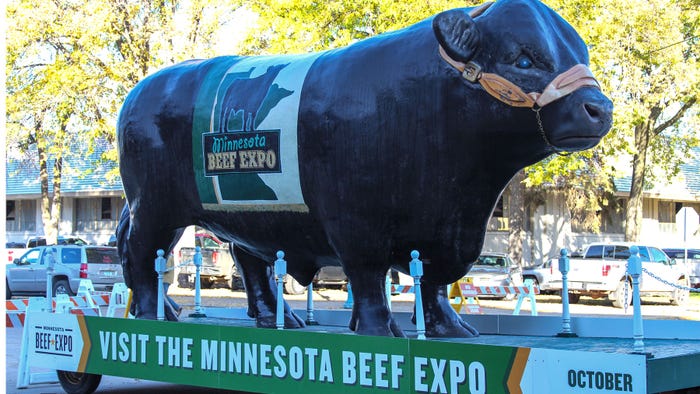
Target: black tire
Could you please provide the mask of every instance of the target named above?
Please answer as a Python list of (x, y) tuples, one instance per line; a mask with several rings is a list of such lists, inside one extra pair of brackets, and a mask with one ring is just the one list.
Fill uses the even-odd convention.
[(210, 289), (213, 287), (214, 281), (208, 278), (204, 278), (200, 277), (200, 285), (201, 289)]
[(178, 277), (178, 287), (185, 289), (187, 288), (191, 288), (193, 287), (190, 281), (189, 280), (189, 275), (183, 274), (179, 274)]
[(97, 388), (101, 381), (102, 375), (57, 370), (57, 375), (60, 383), (65, 392), (69, 394), (92, 394)]
[(74, 295), (71, 290), (70, 287), (69, 282), (65, 279), (61, 279), (54, 281), (54, 283), (52, 289), (52, 296), (54, 297), (58, 294), (67, 294), (68, 296), (72, 296)]
[(12, 298), (12, 293), (9, 287), (9, 284), (6, 279), (6, 299), (9, 300)]
[[(689, 290), (681, 289), (674, 287), (670, 301), (671, 305), (683, 306), (688, 300), (690, 295)], [(676, 285), (683, 287), (688, 287), (688, 283), (683, 279), (679, 279)]]
[[(581, 295), (579, 294), (572, 293), (568, 293), (568, 296), (569, 304), (577, 304), (580, 300)], [(562, 292), (560, 291), (558, 292), (563, 302)]]
[(244, 287), (242, 278), (238, 276), (234, 275), (232, 275), (228, 282), (229, 286), (232, 291), (237, 290), (243, 289)]
[(530, 280), (532, 281), (534, 287), (539, 287), (539, 283), (536, 277), (532, 276), (527, 276), (523, 277), (523, 279), (524, 281), (529, 279)]
[(298, 282), (290, 275), (286, 275), (284, 281), (284, 293), (292, 295), (298, 295), (306, 293), (306, 287), (303, 286)]
[(628, 306), (633, 305), (632, 300), (633, 296), (632, 292), (632, 288), (629, 281), (625, 279), (620, 281), (614, 293), (614, 297), (611, 301), (613, 306), (617, 308), (624, 308), (625, 298), (625, 293), (626, 291)]

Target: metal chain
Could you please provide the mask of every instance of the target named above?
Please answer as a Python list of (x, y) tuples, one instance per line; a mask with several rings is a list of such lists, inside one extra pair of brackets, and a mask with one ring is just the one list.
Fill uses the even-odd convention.
[(700, 293), (700, 288), (693, 288), (679, 285), (675, 283), (670, 282), (664, 279), (657, 276), (649, 271), (645, 268), (642, 268), (643, 273), (645, 273), (651, 277), (669, 286), (674, 287), (681, 290), (687, 290), (687, 291)]
[(552, 148), (557, 155), (562, 156), (569, 156), (574, 152), (568, 152), (560, 149), (555, 146), (550, 142), (545, 133), (543, 125), (540, 114), (541, 107), (537, 106), (532, 108), (536, 115), (536, 120), (538, 125), (539, 131), (544, 140), (550, 148)]
[[(628, 290), (630, 286), (627, 285), (627, 277), (625, 277), (624, 282), (625, 282), (624, 287), (624, 299), (623, 303), (625, 315), (627, 312), (629, 305)], [(628, 272), (629, 267), (628, 266), (628, 262), (626, 262), (625, 272)]]

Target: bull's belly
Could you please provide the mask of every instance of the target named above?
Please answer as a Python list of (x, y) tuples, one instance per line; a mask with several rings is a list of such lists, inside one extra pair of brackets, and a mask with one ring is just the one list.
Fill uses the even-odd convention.
[(336, 256), (320, 223), (307, 212), (296, 210), (283, 211), (279, 210), (272, 211), (255, 209), (251, 206), (250, 210), (241, 209), (230, 212), (226, 212), (219, 210), (205, 210), (202, 224), (220, 237), (232, 243), (246, 251), (259, 257), (269, 259), (274, 257), (277, 251), (283, 251), (288, 256), (314, 264), (329, 265), (340, 265), (340, 259)]

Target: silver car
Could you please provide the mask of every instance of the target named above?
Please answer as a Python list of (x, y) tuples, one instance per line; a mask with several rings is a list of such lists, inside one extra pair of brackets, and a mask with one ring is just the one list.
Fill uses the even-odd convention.
[(124, 281), (122, 270), (117, 253), (117, 249), (113, 247), (80, 245), (54, 245), (33, 248), (26, 252), (21, 258), (15, 259), (13, 263), (6, 266), (6, 295), (8, 299), (15, 295), (29, 296), (34, 295), (45, 296), (47, 289), (47, 268), (52, 262), (54, 269), (51, 285), (52, 296), (59, 294), (76, 295), (81, 279), (90, 279), (95, 290), (110, 291), (115, 283)]
[[(471, 278), (474, 286), (493, 286), (497, 287), (518, 286), (523, 286), (523, 281), (522, 270), (508, 255), (500, 253), (483, 253), (477, 260), (469, 272), (467, 273), (466, 278)], [(490, 297), (509, 300), (515, 298), (515, 294), (509, 294), (505, 296), (499, 296), (479, 295), (480, 299)]]

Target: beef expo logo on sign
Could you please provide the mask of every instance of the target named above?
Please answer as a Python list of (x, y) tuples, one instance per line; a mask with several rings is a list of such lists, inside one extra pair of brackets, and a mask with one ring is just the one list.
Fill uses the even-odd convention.
[(203, 140), (206, 176), (210, 176), (231, 173), (240, 173), (251, 172), (258, 173), (281, 172), (281, 167), (278, 158), (280, 154), (279, 147), (279, 131), (260, 131), (252, 133), (211, 133), (203, 134)]
[(59, 326), (38, 325), (34, 327), (34, 336), (36, 352), (50, 355), (69, 356), (73, 353), (73, 329)]

